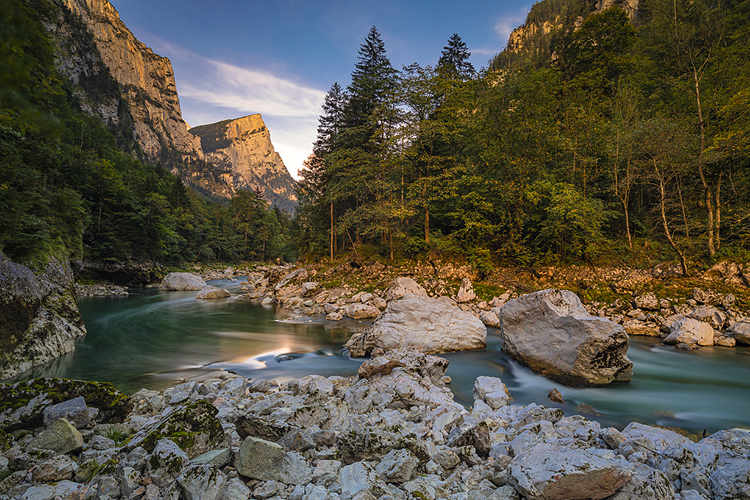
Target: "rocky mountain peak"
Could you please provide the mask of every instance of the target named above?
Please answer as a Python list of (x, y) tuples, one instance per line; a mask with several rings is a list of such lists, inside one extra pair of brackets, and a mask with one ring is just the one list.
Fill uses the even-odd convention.
[(249, 189), (262, 192), (265, 198), (285, 210), (292, 210), (296, 201), (294, 190), (294, 181), (272, 143), (269, 131), (260, 114), (254, 114), (243, 117), (191, 128), (189, 132), (201, 141), (206, 160), (224, 172), (224, 176), (232, 192), (242, 189)]

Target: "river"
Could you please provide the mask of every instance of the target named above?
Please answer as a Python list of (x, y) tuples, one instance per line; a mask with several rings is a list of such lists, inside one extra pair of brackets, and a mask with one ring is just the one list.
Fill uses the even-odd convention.
[[(230, 370), (247, 377), (284, 381), (310, 374), (331, 375), (355, 375), (360, 362), (341, 356), (341, 348), (352, 333), (365, 329), (368, 323), (356, 321), (329, 322), (319, 319), (292, 319), (283, 311), (252, 304), (240, 294), (240, 281), (219, 280), (210, 283), (233, 292), (233, 298), (218, 300), (194, 300), (195, 292), (161, 292), (155, 289), (131, 290), (128, 297), (81, 297), (78, 302), (89, 334), (77, 344), (76, 351), (30, 373), (23, 378), (46, 376), (111, 382), (121, 390), (131, 393), (141, 388), (163, 389), (181, 380), (218, 369)], [(622, 427), (631, 421), (679, 428), (698, 434), (733, 427), (750, 427), (750, 348), (710, 347), (688, 352), (661, 345), (653, 338), (630, 337), (629, 357), (635, 364), (632, 382), (599, 388), (574, 389), (554, 383), (519, 365), (501, 352), (498, 331), (489, 329), (487, 350), (440, 355), (451, 361), (447, 373), (452, 379), (451, 388), (459, 402), (470, 406), (474, 378), (483, 375), (500, 377), (510, 390), (514, 404), (534, 403), (563, 408), (567, 415), (580, 413), (607, 426)], [(551, 403), (546, 396), (552, 388), (558, 388), (566, 405)]]

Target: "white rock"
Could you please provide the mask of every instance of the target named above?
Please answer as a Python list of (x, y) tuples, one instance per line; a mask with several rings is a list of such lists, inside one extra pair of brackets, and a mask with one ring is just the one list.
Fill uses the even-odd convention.
[(391, 302), (381, 316), (362, 333), (355, 333), (346, 345), (353, 357), (365, 356), (374, 348), (395, 349), (404, 347), (413, 348), (428, 354), (469, 350), (480, 350), (486, 347), (487, 332), (483, 323), (471, 314), (461, 311), (449, 297), (430, 298), (426, 297), (418, 297), (411, 295)]
[(427, 291), (424, 288), (411, 278), (405, 277), (397, 277), (387, 288), (384, 293), (384, 299), (388, 302), (399, 299), (407, 295), (415, 295), (421, 297), (428, 297)]
[(475, 381), (473, 391), (474, 400), (480, 400), (487, 403), (494, 411), (508, 404), (510, 398), (501, 379), (496, 377), (479, 376)]
[(169, 273), (163, 280), (158, 290), (173, 291), (198, 291), (207, 286), (204, 280), (200, 276), (190, 273)]
[(376, 307), (368, 304), (358, 303), (354, 303), (347, 306), (345, 310), (348, 317), (352, 319), (370, 319), (378, 317), (382, 312)]
[(713, 345), (714, 335), (714, 330), (710, 325), (691, 318), (686, 318), (682, 317), (670, 325), (670, 334), (664, 339), (664, 343), (669, 344), (678, 344), (683, 343), (692, 346), (696, 345), (705, 346), (709, 346)]
[(543, 443), (530, 448), (512, 459), (508, 468), (509, 479), (518, 491), (530, 500), (542, 500), (601, 499), (611, 496), (630, 480), (631, 474), (626, 465), (620, 461), (606, 460), (584, 450), (571, 449), (558, 445)]
[(615, 382), (625, 382), (631, 380), (633, 363), (627, 358), (628, 338), (622, 326), (603, 318), (590, 316), (574, 293), (564, 290), (549, 289), (522, 296), (507, 303), (500, 309), (501, 335), (503, 341), (502, 350), (516, 360), (528, 366), (534, 371), (560, 383), (577, 386), (600, 386)]
[(464, 303), (469, 302), (476, 299), (476, 294), (473, 288), (472, 281), (468, 278), (463, 278), (462, 283), (456, 296), (456, 301), (459, 303)]

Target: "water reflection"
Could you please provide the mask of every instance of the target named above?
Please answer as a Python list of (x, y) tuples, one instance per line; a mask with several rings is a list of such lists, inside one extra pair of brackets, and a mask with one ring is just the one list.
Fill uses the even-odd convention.
[[(293, 319), (286, 313), (254, 305), (239, 295), (241, 283), (222, 280), (211, 283), (230, 290), (236, 297), (222, 300), (194, 300), (195, 292), (160, 292), (156, 289), (134, 290), (129, 297), (83, 297), (79, 304), (89, 333), (78, 345), (76, 351), (30, 373), (24, 377), (48, 376), (109, 381), (127, 393), (146, 387), (162, 390), (180, 380), (218, 369), (225, 369), (253, 378), (275, 379), (281, 382), (310, 374), (331, 375), (354, 375), (361, 362), (340, 356), (340, 348), (354, 331), (362, 331), (368, 324), (356, 321), (328, 322), (313, 318)], [(444, 355), (451, 362), (447, 372), (452, 378), (451, 388), (459, 402), (471, 405), (473, 381), (481, 375), (502, 377), (517, 404), (535, 403), (564, 408), (566, 414), (581, 413), (606, 425), (622, 426), (630, 421), (680, 427), (697, 433), (735, 426), (750, 426), (750, 348), (706, 348), (690, 353), (658, 345), (656, 339), (632, 338), (629, 356), (634, 363), (634, 377), (631, 383), (592, 389), (578, 389), (562, 386), (537, 375), (502, 354), (498, 333), (490, 329), (486, 351), (456, 353)], [(558, 389), (566, 402), (565, 406), (550, 402), (546, 396), (552, 388)]]

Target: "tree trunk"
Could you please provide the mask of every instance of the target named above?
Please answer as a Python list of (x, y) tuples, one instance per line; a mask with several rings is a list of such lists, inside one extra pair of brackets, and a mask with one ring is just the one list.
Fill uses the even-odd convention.
[(334, 244), (335, 240), (334, 223), (334, 208), (332, 200), (330, 206), (330, 261), (332, 264), (334, 257)]
[(714, 205), (714, 227), (715, 249), (718, 251), (721, 247), (720, 233), (721, 221), (721, 208), (720, 199), (721, 177), (721, 172), (719, 175), (715, 188)]
[(425, 207), (425, 241), (428, 246), (430, 242), (429, 218), (429, 208)]
[(670, 244), (679, 257), (683, 273), (684, 276), (688, 276), (688, 271), (684, 255), (677, 246), (670, 232), (666, 215), (666, 196), (665, 187), (663, 179), (659, 179), (660, 195), (660, 211), (664, 232)]
[(707, 213), (708, 245), (709, 254), (712, 258), (716, 254), (715, 239), (715, 226), (714, 209), (711, 190), (704, 173), (702, 158), (705, 145), (705, 126), (702, 111), (702, 106), (700, 92), (700, 79), (698, 75), (698, 71), (693, 63), (693, 75), (700, 133), (700, 145), (698, 167), (700, 178), (704, 188), (706, 209)]

